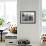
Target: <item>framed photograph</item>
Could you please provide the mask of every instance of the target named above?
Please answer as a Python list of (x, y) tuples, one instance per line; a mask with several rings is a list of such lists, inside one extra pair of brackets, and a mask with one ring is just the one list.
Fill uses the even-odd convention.
[(36, 22), (36, 11), (20, 11), (20, 23), (23, 24), (35, 24)]

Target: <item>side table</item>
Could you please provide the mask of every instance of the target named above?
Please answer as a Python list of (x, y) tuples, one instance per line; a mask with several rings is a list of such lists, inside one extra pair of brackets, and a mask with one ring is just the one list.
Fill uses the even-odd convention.
[(1, 43), (2, 41), (2, 34), (3, 30), (0, 30), (1, 34)]

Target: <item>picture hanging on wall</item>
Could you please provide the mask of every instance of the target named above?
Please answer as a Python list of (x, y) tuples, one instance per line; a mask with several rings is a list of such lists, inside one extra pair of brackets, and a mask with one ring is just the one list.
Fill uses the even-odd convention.
[(20, 23), (23, 24), (35, 24), (36, 22), (36, 11), (20, 11)]

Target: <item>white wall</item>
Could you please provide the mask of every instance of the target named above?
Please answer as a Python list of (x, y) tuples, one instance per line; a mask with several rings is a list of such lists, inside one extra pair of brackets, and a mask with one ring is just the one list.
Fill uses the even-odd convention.
[[(18, 24), (17, 22), (18, 28), (17, 27), (18, 31), (18, 39), (29, 39), (31, 43), (40, 43), (40, 36), (41, 32), (40, 28), (41, 24), (41, 11), (42, 7), (41, 3), (42, 5), (42, 0), (18, 0), (17, 5), (17, 14)], [(36, 11), (36, 24), (20, 24), (20, 11)], [(38, 46), (39, 46), (39, 45), (38, 44)]]

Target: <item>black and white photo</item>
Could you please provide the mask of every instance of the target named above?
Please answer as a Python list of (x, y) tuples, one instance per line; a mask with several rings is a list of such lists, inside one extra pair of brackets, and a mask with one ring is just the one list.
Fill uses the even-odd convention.
[(36, 23), (36, 11), (20, 11), (20, 23), (25, 24), (32, 24)]

